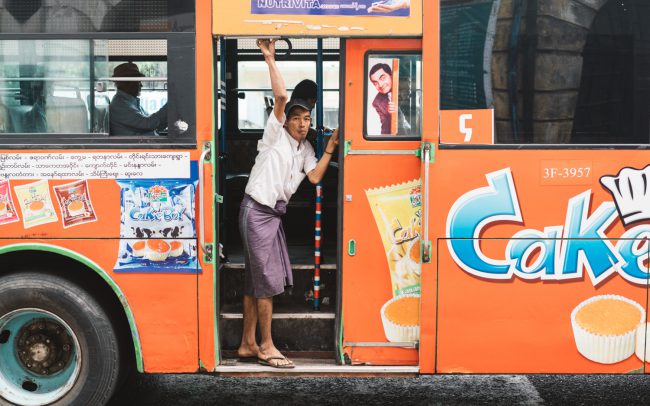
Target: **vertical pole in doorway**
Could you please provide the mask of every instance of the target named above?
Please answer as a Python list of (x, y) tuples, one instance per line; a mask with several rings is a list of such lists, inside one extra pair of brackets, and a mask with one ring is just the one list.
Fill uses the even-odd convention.
[[(219, 78), (218, 82), (219, 86), (216, 90), (217, 91), (220, 108), (217, 113), (220, 119), (220, 127), (218, 130), (218, 143), (219, 147), (218, 166), (218, 183), (219, 187), (217, 192), (225, 197), (226, 184), (225, 167), (225, 159), (228, 153), (227, 148), (226, 136), (227, 132), (227, 102), (226, 75), (227, 65), (226, 61), (227, 51), (227, 42), (222, 36), (219, 40)], [(219, 231), (219, 240), (226, 244), (228, 239), (226, 228), (223, 224), (226, 212), (226, 199), (224, 199), (217, 210), (218, 216), (218, 220), (217, 227)], [(221, 252), (219, 242), (217, 246), (218, 250), (218, 256)]]
[[(314, 283), (313, 289), (314, 293), (314, 311), (320, 310), (320, 277), (321, 255), (321, 239), (322, 233), (321, 224), (323, 193), (321, 180), (316, 186), (315, 228), (314, 275), (313, 279)], [(321, 158), (323, 154), (323, 64), (323, 42), (322, 38), (317, 38), (317, 56), (316, 73), (317, 93), (316, 115), (317, 119), (317, 126), (316, 149), (317, 159)]]

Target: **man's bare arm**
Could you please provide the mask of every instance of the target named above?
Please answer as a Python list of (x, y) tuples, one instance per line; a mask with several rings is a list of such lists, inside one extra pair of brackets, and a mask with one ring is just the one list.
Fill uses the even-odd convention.
[(320, 182), (324, 176), (327, 169), (333, 153), (338, 145), (338, 129), (333, 132), (325, 148), (324, 154), (318, 162), (316, 167), (306, 175), (312, 184), (316, 184)]
[(272, 90), (274, 97), (274, 113), (277, 120), (281, 121), (284, 114), (284, 109), (288, 100), (288, 96), (284, 80), (275, 62), (275, 44), (278, 39), (258, 39), (257, 44), (261, 50), (269, 69)]

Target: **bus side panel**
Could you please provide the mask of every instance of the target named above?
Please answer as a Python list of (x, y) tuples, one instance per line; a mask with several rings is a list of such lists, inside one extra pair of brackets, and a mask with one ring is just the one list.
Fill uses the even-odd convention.
[[(644, 363), (636, 356), (628, 353), (624, 360), (610, 364), (590, 360), (577, 351), (583, 344), (573, 331), (572, 311), (585, 300), (602, 295), (618, 295), (633, 301), (646, 310), (646, 286), (634, 286), (619, 277), (598, 288), (593, 287), (586, 276), (574, 283), (542, 282), (533, 282), (520, 279), (490, 282), (460, 270), (445, 247), (451, 240), (439, 240), (440, 250), (438, 328), (438, 372), (445, 373), (625, 373), (642, 370)], [(492, 259), (503, 255), (507, 244), (515, 241), (505, 240), (479, 240), (482, 250)]]
[[(36, 246), (45, 245), (54, 250), (67, 250), (87, 258), (104, 271), (120, 289), (134, 316), (137, 331), (141, 344), (145, 372), (157, 373), (174, 372), (196, 372), (198, 368), (197, 351), (198, 353), (197, 298), (197, 276), (177, 274), (120, 274), (113, 272), (118, 254), (119, 240), (50, 240), (28, 240)], [(5, 247), (15, 244), (25, 244), (26, 240), (2, 240), (1, 244)]]
[[(438, 150), (430, 184), (432, 193), (431, 210), (432, 226), (438, 258), (437, 372), (482, 372), (523, 373), (552, 372), (597, 372), (618, 373), (643, 371), (644, 365), (634, 353), (637, 345), (645, 347), (644, 327), (647, 313), (649, 212), (646, 205), (647, 184), (643, 169), (648, 165), (648, 152), (627, 150)], [(600, 305), (591, 305), (592, 321), (571, 316), (579, 308), (598, 301)], [(608, 354), (607, 346), (620, 347), (620, 355)], [(625, 344), (617, 336), (625, 336)]]

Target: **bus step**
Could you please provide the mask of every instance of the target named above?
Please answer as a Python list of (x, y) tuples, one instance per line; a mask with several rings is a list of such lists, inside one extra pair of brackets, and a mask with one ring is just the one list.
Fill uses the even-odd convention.
[(220, 365), (216, 367), (215, 372), (217, 374), (227, 376), (253, 376), (257, 377), (272, 376), (318, 376), (367, 377), (377, 376), (386, 377), (409, 377), (416, 376), (419, 372), (419, 366), (415, 365), (409, 366), (338, 365), (333, 357), (328, 359), (295, 357), (288, 353), (286, 354), (294, 363), (296, 368), (290, 369), (282, 369), (265, 366), (255, 363), (247, 363), (225, 358)]
[[(274, 297), (274, 307), (278, 306), (288, 308), (285, 312), (292, 313), (297, 311), (301, 312), (304, 310), (291, 310), (294, 309), (313, 309), (314, 291), (313, 270), (293, 270), (294, 287), (288, 289), (282, 294)], [(223, 313), (225, 307), (232, 306), (239, 306), (241, 311), (241, 307), (243, 299), (244, 271), (241, 269), (223, 268), (220, 273), (220, 301)], [(325, 311), (329, 308), (335, 307), (337, 294), (336, 285), (336, 269), (322, 269), (320, 273), (320, 296), (321, 310)]]
[[(276, 309), (273, 314), (272, 325), (272, 335), (274, 344), (280, 351), (305, 352), (313, 352), (334, 351), (334, 342), (335, 316), (334, 312), (280, 312)], [(220, 321), (220, 330), (221, 346), (223, 350), (235, 351), (240, 345), (243, 326), (243, 320), (241, 312), (234, 312), (226, 311), (221, 314)]]

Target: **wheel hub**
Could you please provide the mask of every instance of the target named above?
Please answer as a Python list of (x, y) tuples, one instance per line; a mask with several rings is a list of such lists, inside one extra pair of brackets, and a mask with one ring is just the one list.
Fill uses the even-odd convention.
[(24, 325), (17, 335), (16, 346), (18, 356), (23, 366), (30, 371), (38, 375), (46, 376), (55, 374), (65, 368), (71, 360), (72, 356), (73, 340), (64, 327), (54, 320), (42, 318), (34, 320)]

